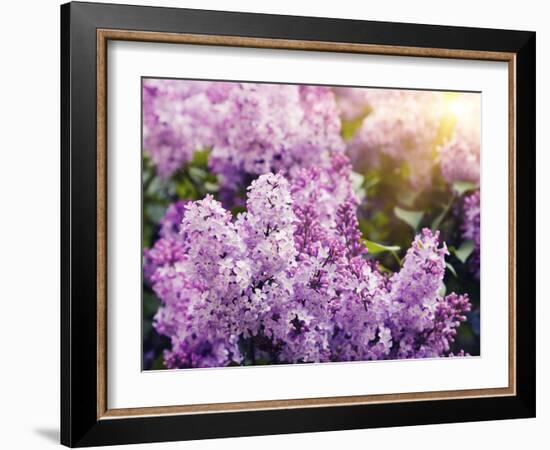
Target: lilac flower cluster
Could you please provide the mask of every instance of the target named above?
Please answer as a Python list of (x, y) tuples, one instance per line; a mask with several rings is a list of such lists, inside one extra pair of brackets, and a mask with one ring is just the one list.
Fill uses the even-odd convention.
[(148, 79), (143, 82), (143, 145), (156, 167), (158, 175), (163, 178), (169, 177), (185, 163), (191, 160), (195, 151), (211, 147), (216, 139), (211, 121), (219, 112), (223, 111), (223, 105), (232, 84), (228, 83), (154, 79)]
[(157, 268), (166, 265), (171, 265), (178, 261), (185, 255), (179, 233), (180, 226), (185, 212), (185, 206), (188, 201), (180, 200), (171, 204), (160, 221), (159, 238), (154, 244), (153, 247), (144, 251), (144, 261), (143, 270), (145, 279), (150, 281)]
[(429, 185), (434, 161), (435, 143), (445, 109), (444, 97), (440, 93), (427, 91), (388, 90), (384, 89), (362, 89), (352, 88), (340, 93), (340, 103), (344, 108), (343, 113), (346, 117), (357, 113), (357, 105), (367, 105), (369, 110), (360, 127), (348, 144), (348, 152), (355, 166), (378, 167), (383, 157), (388, 157), (400, 165), (412, 187), (421, 189)]
[(471, 136), (463, 135), (458, 131), (453, 134), (453, 136), (439, 148), (439, 163), (441, 170), (443, 176), (448, 183), (452, 184), (458, 181), (463, 182), (471, 182), (475, 184), (479, 184), (480, 172), (480, 151), (479, 138), (473, 140)]
[(463, 216), (461, 228), (462, 234), (462, 238), (474, 241), (474, 248), (473, 252), (469, 258), (468, 262), (473, 273), (478, 281), (480, 277), (480, 191), (477, 191), (464, 198), (462, 210), (462, 216)]
[(243, 83), (204, 82), (180, 80), (146, 80), (143, 85), (144, 121), (144, 147), (152, 159), (161, 177), (168, 177), (190, 160), (196, 150), (211, 149), (208, 166), (212, 172), (218, 175), (222, 189), (235, 189), (243, 185), (243, 181), (271, 171), (278, 172), (291, 176), (302, 167), (327, 167), (330, 154), (344, 151), (344, 144), (340, 134), (340, 123), (339, 112), (332, 89), (326, 87)]
[(445, 271), (445, 256), (448, 252), (446, 246), (438, 247), (439, 233), (425, 229), (415, 239), (405, 258), (403, 268), (392, 277), (390, 316), (393, 324), (393, 334), (399, 342), (399, 347), (395, 349), (395, 358), (411, 358), (440, 356), (448, 352), (456, 334), (456, 329), (460, 323), (466, 320), (464, 313), (471, 311), (468, 296), (452, 293), (443, 298), (438, 294)]
[(302, 167), (326, 166), (331, 153), (344, 151), (344, 146), (340, 134), (340, 122), (334, 96), (331, 90), (325, 87), (257, 84), (244, 84), (235, 86), (229, 97), (226, 114), (218, 123), (217, 134), (219, 142), (213, 147), (209, 162), (212, 171), (220, 175), (224, 186), (237, 187), (247, 175), (257, 176), (271, 171), (284, 173), (291, 176)]
[(439, 163), (442, 175), (449, 184), (457, 182), (470, 182), (478, 185), (480, 177), (480, 151), (481, 129), (481, 105), (478, 94), (462, 94), (456, 104), (460, 106), (459, 112), (456, 113), (457, 116), (452, 135), (439, 147), (438, 151)]
[[(185, 204), (179, 234), (165, 232), (152, 249), (146, 251), (146, 276), (162, 303), (153, 323), (157, 332), (171, 338), (171, 348), (164, 353), (166, 367), (210, 367), (244, 363), (245, 358), (263, 357), (274, 363), (341, 361), (447, 356), (458, 327), (471, 307), (467, 296), (439, 295), (445, 268), (446, 246), (440, 246), (438, 234), (426, 229), (416, 237), (405, 257), (402, 269), (393, 275), (382, 274), (374, 263), (366, 258), (366, 249), (361, 241), (356, 215), (358, 201), (351, 188), (351, 168), (346, 158), (338, 154), (329, 159), (328, 168), (302, 168), (290, 181), (281, 174), (266, 173), (252, 182), (248, 189), (246, 210), (235, 219), (211, 196)], [(170, 212), (170, 217), (175, 217), (175, 206)]]
[(162, 238), (167, 238), (176, 237), (179, 233), (179, 228), (182, 221), (185, 211), (186, 200), (179, 200), (170, 205), (167, 209), (164, 215), (161, 219), (159, 223), (160, 226), (159, 235)]

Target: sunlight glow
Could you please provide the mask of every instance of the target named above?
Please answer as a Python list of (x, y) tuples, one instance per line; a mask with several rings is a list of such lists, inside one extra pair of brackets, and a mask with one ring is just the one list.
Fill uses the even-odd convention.
[(462, 119), (467, 112), (467, 107), (465, 99), (461, 96), (457, 96), (450, 100), (449, 101), (447, 106), (449, 110), (457, 120)]

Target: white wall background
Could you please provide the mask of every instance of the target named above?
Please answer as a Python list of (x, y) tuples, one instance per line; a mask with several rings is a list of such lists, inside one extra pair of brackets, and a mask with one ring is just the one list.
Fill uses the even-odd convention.
[[(27, 448), (40, 449), (57, 445), (59, 414), (59, 79), (59, 0), (27, 0), (6, 2), (2, 6), (0, 92), (0, 197), (0, 282), (0, 447), (7, 449)], [(261, 2), (250, 0), (181, 0), (147, 1), (134, 0), (130, 3), (198, 8), (393, 21), (533, 30), (537, 32), (537, 163), (537, 228), (539, 232), (537, 250), (537, 278), (542, 281), (550, 268), (550, 241), (546, 236), (550, 217), (546, 193), (549, 189), (550, 141), (542, 125), (550, 120), (543, 112), (543, 105), (550, 101), (549, 68), (550, 33), (545, 3), (535, 0), (488, 2), (464, 0), (450, 4), (435, 0), (411, 2), (406, 0), (378, 2), (361, 2), (350, 0), (303, 2), (283, 0)], [(550, 341), (550, 328), (542, 322), (550, 313), (545, 286), (537, 286), (538, 419), (293, 435), (134, 446), (126, 448), (191, 449), (219, 449), (339, 448), (352, 449), (358, 448), (460, 449), (475, 448), (516, 449), (527, 445), (532, 449), (547, 448), (550, 422), (550, 390), (548, 386), (550, 359), (545, 343)], [(534, 297), (522, 301), (537, 301)]]

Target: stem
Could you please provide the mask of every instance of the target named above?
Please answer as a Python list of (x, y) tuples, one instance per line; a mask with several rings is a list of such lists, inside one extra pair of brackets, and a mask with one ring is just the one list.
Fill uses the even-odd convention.
[(453, 196), (442, 212), (434, 221), (431, 228), (433, 232), (434, 231), (438, 229), (443, 220), (446, 216), (450, 210), (455, 200), (455, 196), (453, 193)]
[(399, 266), (402, 266), (402, 260), (401, 260), (396, 252), (397, 251), (392, 250), (390, 251), (391, 253), (394, 257), (398, 263)]

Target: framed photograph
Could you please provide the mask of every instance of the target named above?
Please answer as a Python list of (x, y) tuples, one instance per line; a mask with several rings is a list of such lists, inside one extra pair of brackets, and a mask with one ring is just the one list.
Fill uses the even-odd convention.
[(531, 32), (71, 2), (61, 7), (61, 189), (62, 193), (61, 442), (70, 447), (535, 417), (535, 32)]

